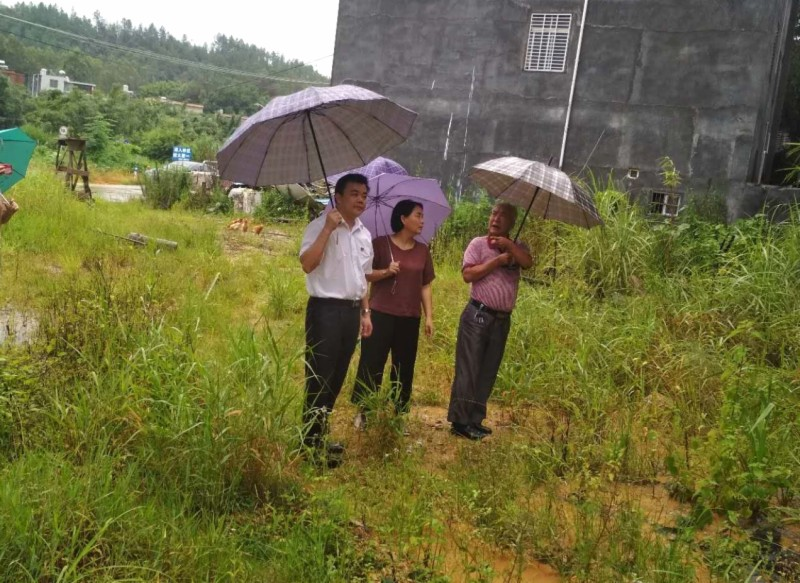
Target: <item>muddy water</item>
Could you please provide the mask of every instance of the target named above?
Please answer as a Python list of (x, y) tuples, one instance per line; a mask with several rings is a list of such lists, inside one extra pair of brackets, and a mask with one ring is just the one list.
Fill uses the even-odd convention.
[[(560, 583), (562, 580), (554, 569), (544, 564), (533, 562), (516, 563), (513, 557), (502, 554), (491, 556), (484, 554), (481, 558), (481, 563), (490, 565), (493, 577), (492, 581), (498, 583), (504, 582), (539, 583)], [(474, 575), (470, 576), (469, 570), (465, 561), (466, 557), (459, 553), (446, 555), (444, 568), (446, 573), (454, 583), (465, 583), (475, 580)]]
[(513, 559), (501, 556), (497, 556), (491, 562), (494, 575), (494, 581), (501, 582), (505, 582), (510, 581), (514, 582), (535, 583), (559, 583), (561, 580), (556, 571), (547, 565), (536, 563), (526, 563), (520, 572), (519, 565), (515, 563)]
[(450, 524), (450, 529), (442, 549), (444, 554), (442, 566), (445, 574), (455, 583), (466, 583), (475, 580), (474, 568), (478, 565), (491, 567), (492, 581), (498, 583), (504, 582), (511, 583), (561, 583), (562, 580), (555, 569), (545, 564), (516, 557), (511, 552), (494, 547), (473, 537), (469, 529), (464, 524)]
[(7, 307), (0, 308), (0, 345), (8, 344), (13, 345), (23, 345), (32, 342), (38, 328), (38, 322), (32, 314), (22, 312), (11, 307)]

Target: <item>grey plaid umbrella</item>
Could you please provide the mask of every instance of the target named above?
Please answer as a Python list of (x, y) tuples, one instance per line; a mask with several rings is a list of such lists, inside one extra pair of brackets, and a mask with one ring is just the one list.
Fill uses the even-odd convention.
[(474, 166), (469, 176), (495, 198), (525, 209), (544, 219), (551, 219), (586, 228), (601, 225), (602, 221), (590, 196), (584, 192), (562, 171), (539, 162), (513, 157), (501, 157)]
[(228, 139), (217, 154), (221, 178), (254, 186), (276, 185), (298, 182), (309, 183), (334, 173), (362, 166), (381, 154), (404, 141), (409, 135), (417, 114), (376, 93), (356, 86), (339, 85), (332, 87), (311, 87), (290, 95), (274, 98), (262, 109), (244, 122)]

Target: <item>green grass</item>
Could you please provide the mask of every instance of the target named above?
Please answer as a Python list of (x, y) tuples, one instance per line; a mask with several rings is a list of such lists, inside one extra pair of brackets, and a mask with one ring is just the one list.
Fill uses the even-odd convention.
[[(522, 285), (505, 359), (489, 410), (495, 435), (479, 445), (457, 441), (447, 433), (445, 423), (457, 323), (469, 290), (460, 277), (460, 255), (466, 240), (485, 229), (486, 205), (460, 207), (435, 243), (435, 336), (421, 339), (412, 414), (406, 421), (379, 407), (366, 434), (350, 429), (352, 368), (334, 415), (333, 433), (349, 445), (345, 465), (334, 471), (319, 471), (299, 457), (305, 288), (297, 260), (302, 225), (268, 224), (263, 236), (225, 230), (227, 219), (182, 210), (158, 211), (144, 205), (77, 202), (46, 169), (36, 168), (11, 192), (22, 208), (0, 232), (0, 288), (5, 306), (37, 315), (40, 331), (33, 345), (3, 346), (0, 355), (0, 565), (0, 581), (534, 581), (549, 569), (564, 581), (742, 581), (755, 571), (766, 576), (777, 566), (753, 538), (758, 529), (778, 528), (792, 542), (798, 517), (798, 343), (800, 328), (800, 220), (772, 226), (761, 217), (726, 227), (693, 214), (672, 224), (653, 223), (610, 186), (596, 194), (607, 227), (588, 232), (533, 220), (523, 235), (538, 257), (534, 281)], [(134, 247), (110, 235), (131, 232), (178, 241), (177, 251)], [(556, 277), (543, 273), (556, 259)]]

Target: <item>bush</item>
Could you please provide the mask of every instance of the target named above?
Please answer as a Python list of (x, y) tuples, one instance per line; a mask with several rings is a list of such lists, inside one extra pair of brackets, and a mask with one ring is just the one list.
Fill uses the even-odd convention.
[(438, 230), (434, 240), (431, 245), (432, 252), (438, 261), (446, 257), (460, 257), (469, 242), (475, 237), (485, 234), (493, 201), (485, 196), (481, 197), (475, 202), (468, 201), (456, 202), (449, 196), (452, 209), (451, 214)]
[(191, 176), (189, 172), (179, 171), (169, 171), (157, 169), (150, 174), (145, 173), (142, 177), (142, 189), (145, 203), (154, 208), (169, 209), (176, 203), (184, 198), (188, 198), (190, 194)]
[(282, 193), (274, 189), (270, 189), (263, 192), (261, 205), (254, 211), (254, 219), (261, 221), (266, 221), (277, 218), (303, 218), (307, 216), (308, 210), (308, 206), (305, 202), (295, 200), (292, 196), (287, 193)]

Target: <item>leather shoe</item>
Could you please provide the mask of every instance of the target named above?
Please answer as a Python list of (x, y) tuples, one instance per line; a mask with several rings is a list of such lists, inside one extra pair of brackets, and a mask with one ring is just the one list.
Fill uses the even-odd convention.
[(345, 447), (343, 444), (336, 442), (329, 442), (326, 447), (327, 453), (329, 455), (341, 455), (345, 452)]
[(470, 425), (464, 425), (456, 423), (452, 423), (451, 429), (451, 433), (456, 436), (465, 438), (470, 440), (477, 441), (481, 440), (486, 435)]
[(304, 455), (307, 460), (317, 468), (321, 468), (334, 469), (340, 466), (344, 462), (341, 453), (338, 454), (328, 448), (316, 447), (311, 447), (306, 449)]
[(474, 429), (475, 429), (485, 435), (490, 435), (493, 433), (492, 429), (480, 423), (473, 425)]

